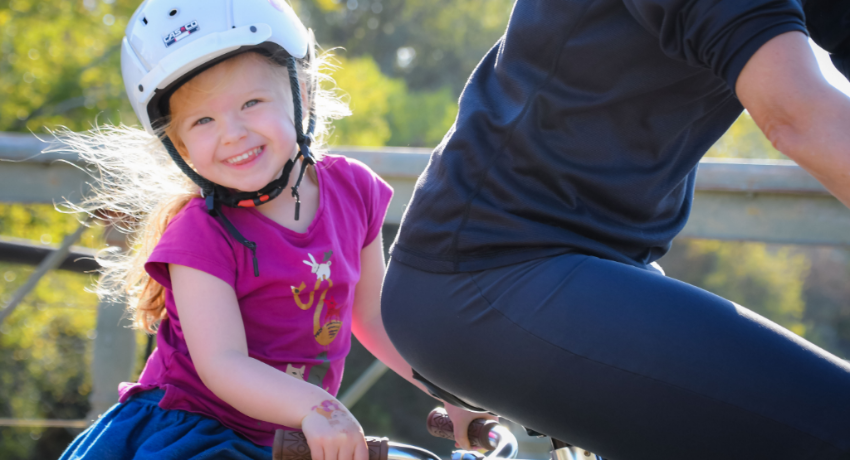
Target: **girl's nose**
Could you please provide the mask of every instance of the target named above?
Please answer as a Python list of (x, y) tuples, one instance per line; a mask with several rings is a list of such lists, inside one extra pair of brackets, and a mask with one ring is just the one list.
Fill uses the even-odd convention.
[(222, 123), (222, 144), (228, 144), (235, 143), (246, 137), (248, 132), (246, 125), (237, 117), (231, 117), (226, 119), (224, 123)]

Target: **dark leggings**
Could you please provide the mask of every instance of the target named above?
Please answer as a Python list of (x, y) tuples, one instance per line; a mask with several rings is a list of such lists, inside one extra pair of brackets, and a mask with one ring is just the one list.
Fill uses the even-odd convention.
[(391, 261), (383, 289), (382, 316), (391, 340), (410, 365), (432, 383), (475, 406), (482, 407), (532, 429), (586, 449), (611, 460), (769, 459), (773, 460), (850, 459), (850, 365), (749, 310), (703, 290), (652, 271), (580, 254), (567, 254), (479, 272), (451, 274), (428, 273)]

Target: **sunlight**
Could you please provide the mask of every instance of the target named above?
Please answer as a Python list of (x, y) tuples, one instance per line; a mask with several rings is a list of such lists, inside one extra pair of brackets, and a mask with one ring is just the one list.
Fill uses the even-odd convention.
[(828, 53), (822, 49), (813, 42), (809, 40), (811, 46), (814, 51), (821, 70), (828, 82), (844, 93), (850, 96), (850, 82), (836, 69), (832, 63)]

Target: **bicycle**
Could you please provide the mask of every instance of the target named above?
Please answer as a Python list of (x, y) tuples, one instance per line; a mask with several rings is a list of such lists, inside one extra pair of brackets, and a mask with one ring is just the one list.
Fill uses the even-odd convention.
[[(508, 428), (493, 420), (479, 419), (469, 424), (468, 435), (472, 446), (487, 451), (486, 455), (476, 450), (457, 450), (452, 452), (451, 460), (498, 460), (515, 459), (518, 453), (518, 441)], [(440, 457), (421, 447), (392, 442), (386, 438), (374, 437), (367, 437), (370, 460), (441, 460)], [(310, 451), (303, 433), (299, 431), (276, 430), (273, 449), (273, 460), (311, 460)], [(606, 460), (590, 452), (552, 438), (551, 460)], [(434, 436), (454, 440), (452, 423), (444, 409), (439, 408), (432, 411), (427, 418), (427, 430)], [(530, 436), (544, 436), (538, 433), (528, 430)]]

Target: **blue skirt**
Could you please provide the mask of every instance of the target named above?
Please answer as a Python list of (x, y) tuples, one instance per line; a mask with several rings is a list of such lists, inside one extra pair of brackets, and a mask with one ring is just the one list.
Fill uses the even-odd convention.
[(142, 460), (147, 459), (168, 460), (172, 459), (189, 460), (223, 459), (240, 460), (270, 460), (272, 456), (272, 447), (258, 446), (215, 420), (201, 415), (179, 410), (164, 410), (157, 405), (164, 395), (163, 390), (152, 390), (135, 395), (125, 402), (114, 406), (91, 426), (76, 438), (59, 460), (93, 459), (104, 460)]

